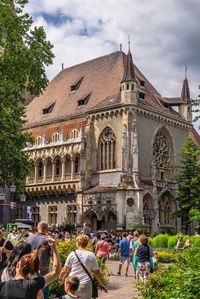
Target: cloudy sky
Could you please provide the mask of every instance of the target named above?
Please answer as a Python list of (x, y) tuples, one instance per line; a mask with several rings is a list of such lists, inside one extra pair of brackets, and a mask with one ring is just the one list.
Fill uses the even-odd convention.
[(48, 39), (54, 44), (54, 53), (56, 57), (52, 66), (46, 69), (50, 80), (61, 70), (62, 61), (66, 67), (118, 50), (121, 42), (123, 46), (123, 51), (127, 52), (127, 44), (128, 36), (130, 34), (131, 46), (134, 62), (163, 96), (179, 96), (181, 91), (181, 87), (184, 76), (185, 64), (188, 68), (187, 75), (190, 83), (191, 95), (195, 98), (199, 92), (198, 87), (200, 83), (200, 24), (199, 20), (200, 12), (200, 0), (83, 0), (30, 0), (26, 8), (33, 17), (35, 24), (44, 26)]

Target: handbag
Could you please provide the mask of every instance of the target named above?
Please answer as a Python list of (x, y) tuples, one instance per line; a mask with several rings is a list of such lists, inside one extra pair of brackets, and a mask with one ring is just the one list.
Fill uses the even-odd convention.
[(93, 299), (98, 298), (98, 288), (97, 281), (93, 279), (91, 275), (87, 269), (81, 261), (76, 252), (75, 250), (74, 252), (79, 262), (84, 270), (87, 274), (91, 280), (92, 282), (92, 297)]

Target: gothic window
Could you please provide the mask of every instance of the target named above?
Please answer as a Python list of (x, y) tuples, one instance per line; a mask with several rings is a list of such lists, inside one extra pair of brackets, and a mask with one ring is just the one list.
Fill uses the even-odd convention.
[(150, 224), (152, 219), (155, 216), (153, 212), (154, 212), (152, 198), (149, 194), (148, 194), (144, 196), (143, 201), (143, 210), (144, 224)]
[(78, 138), (79, 134), (79, 131), (77, 129), (73, 129), (71, 132), (71, 139), (75, 139)]
[(160, 130), (155, 137), (153, 144), (153, 160), (156, 167), (165, 168), (169, 166), (170, 158), (170, 149), (166, 134), (165, 134), (164, 130)]
[(61, 173), (61, 162), (59, 158), (56, 160), (55, 167), (55, 175), (60, 175)]
[(79, 173), (80, 159), (81, 158), (77, 155), (75, 158), (74, 163), (74, 173)]
[(60, 134), (56, 132), (56, 133), (53, 134), (52, 138), (52, 142), (55, 143), (59, 141), (60, 139)]
[(159, 203), (159, 216), (160, 224), (163, 225), (169, 225), (170, 223), (171, 208), (171, 204), (169, 196), (166, 194), (164, 194), (161, 199)]
[(70, 225), (75, 225), (76, 221), (76, 205), (67, 205), (66, 208), (66, 217), (67, 223), (72, 224)]
[(48, 221), (50, 225), (56, 225), (57, 223), (57, 211), (58, 213), (57, 209), (57, 205), (53, 206), (49, 206), (48, 209)]
[(42, 145), (43, 141), (43, 138), (40, 136), (39, 135), (36, 139), (36, 144), (37, 146)]
[(32, 220), (36, 223), (40, 222), (40, 207), (36, 206), (34, 207), (32, 207)]
[(105, 128), (101, 135), (99, 147), (100, 153), (100, 166), (101, 170), (114, 169), (115, 169), (116, 165), (116, 139), (112, 130), (110, 130), (112, 129), (108, 127), (106, 128)]
[(43, 162), (40, 160), (38, 164), (38, 177), (42, 177), (43, 175)]

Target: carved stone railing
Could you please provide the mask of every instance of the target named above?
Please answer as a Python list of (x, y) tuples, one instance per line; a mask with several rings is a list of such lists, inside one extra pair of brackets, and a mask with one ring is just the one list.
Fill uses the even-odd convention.
[(43, 183), (43, 177), (40, 177), (36, 179), (36, 183), (38, 184), (39, 182), (39, 184)]
[(65, 174), (64, 177), (64, 181), (71, 181), (71, 174)]
[(45, 182), (52, 182), (52, 176), (46, 176)]
[(62, 176), (60, 175), (55, 175), (54, 178), (54, 182), (57, 182), (62, 180)]
[(77, 174), (73, 174), (73, 180), (79, 180), (80, 178), (80, 174), (76, 173)]

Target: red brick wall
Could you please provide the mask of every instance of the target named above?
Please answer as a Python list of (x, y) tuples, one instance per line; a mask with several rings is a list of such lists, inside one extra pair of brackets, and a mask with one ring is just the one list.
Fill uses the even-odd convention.
[(30, 132), (31, 132), (34, 137), (37, 138), (37, 136), (41, 136), (45, 135), (46, 138), (50, 140), (51, 140), (52, 136), (54, 133), (63, 131), (65, 137), (70, 138), (71, 131), (74, 129), (76, 129), (80, 131), (80, 129), (85, 127), (85, 119), (81, 118), (83, 119), (75, 119), (67, 121), (63, 121), (58, 123), (54, 123), (46, 125), (33, 128), (25, 130), (23, 131)]

